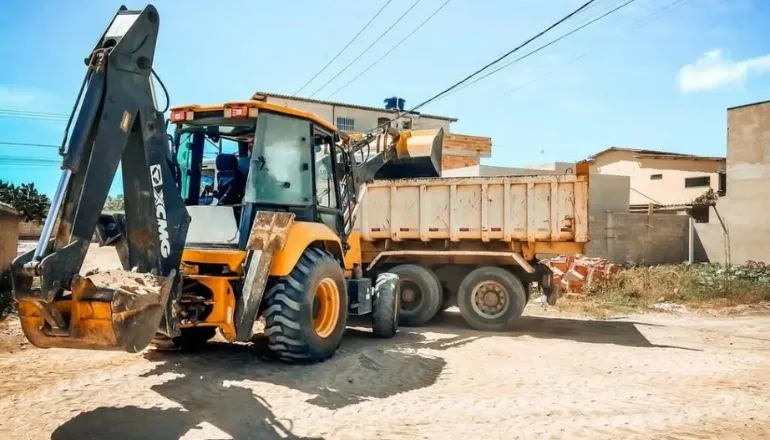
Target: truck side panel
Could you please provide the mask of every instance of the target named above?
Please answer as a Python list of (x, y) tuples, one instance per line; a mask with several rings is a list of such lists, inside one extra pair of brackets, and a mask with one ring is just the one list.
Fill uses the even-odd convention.
[(496, 242), (570, 242), (585, 243), (588, 239), (587, 213), (588, 209), (588, 188), (587, 175), (540, 175), (535, 176), (410, 179), (376, 181), (368, 185), (356, 226), (365, 241), (388, 239), (395, 241), (414, 240), (428, 241), (435, 240)]

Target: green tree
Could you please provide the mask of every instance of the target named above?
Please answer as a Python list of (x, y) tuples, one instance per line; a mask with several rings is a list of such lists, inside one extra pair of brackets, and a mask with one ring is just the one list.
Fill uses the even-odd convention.
[(42, 194), (35, 188), (34, 183), (23, 183), (17, 186), (11, 183), (0, 180), (0, 201), (8, 204), (14, 207), (25, 221), (35, 221), (40, 222), (46, 217), (50, 202), (49, 198), (44, 194)]
[(122, 193), (114, 197), (108, 196), (104, 208), (105, 211), (124, 211), (124, 197)]

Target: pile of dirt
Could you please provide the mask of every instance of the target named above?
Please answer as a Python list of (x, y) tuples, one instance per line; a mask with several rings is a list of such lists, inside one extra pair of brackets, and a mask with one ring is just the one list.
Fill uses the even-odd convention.
[(163, 277), (148, 273), (130, 272), (117, 269), (101, 270), (97, 268), (86, 273), (85, 276), (91, 280), (95, 286), (105, 288), (116, 289), (120, 289), (137, 294), (155, 294), (159, 293), (164, 281)]

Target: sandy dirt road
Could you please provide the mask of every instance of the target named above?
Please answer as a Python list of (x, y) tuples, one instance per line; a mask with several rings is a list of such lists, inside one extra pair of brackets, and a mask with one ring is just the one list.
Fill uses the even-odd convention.
[(36, 349), (25, 343), (13, 318), (0, 327), (0, 438), (6, 439), (274, 439), (382, 439), (642, 438), (770, 438), (770, 315), (753, 315), (725, 318), (654, 314), (603, 321), (589, 320), (530, 305), (518, 329), (501, 335), (469, 331), (458, 314), (451, 311), (426, 329), (402, 329), (394, 340), (375, 340), (365, 329), (350, 329), (337, 355), (325, 363), (311, 366), (290, 366), (261, 360), (253, 346), (213, 344), (199, 354), (166, 353), (149, 349), (139, 354)]

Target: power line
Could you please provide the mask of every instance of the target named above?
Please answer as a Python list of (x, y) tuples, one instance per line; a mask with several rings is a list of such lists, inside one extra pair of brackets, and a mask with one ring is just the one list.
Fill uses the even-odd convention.
[(59, 164), (62, 162), (56, 159), (38, 158), (23, 157), (3, 155), (0, 155), (0, 163), (4, 161), (13, 161), (35, 163), (44, 163)]
[(32, 143), (16, 142), (4, 141), (0, 141), (0, 145), (17, 146), (41, 147), (50, 148), (55, 148), (57, 149), (61, 147), (58, 145), (48, 144)]
[(14, 113), (27, 114), (32, 114), (52, 116), (59, 117), (67, 117), (68, 115), (62, 113), (46, 112), (33, 111), (17, 109), (4, 108), (0, 108), (0, 112)]
[(476, 83), (534, 54), (564, 39), (590, 25), (612, 14), (636, 1), (637, 0), (627, 0), (627, 1), (587, 22), (549, 42), (536, 48), (529, 52), (477, 78), (471, 82), (456, 90), (455, 92), (471, 86)]
[(347, 44), (312, 77), (301, 87), (291, 96), (295, 96), (306, 87), (337, 59), (361, 34), (380, 14), (393, 0), (387, 0), (382, 6), (375, 14), (351, 39)]
[(356, 57), (342, 69), (338, 72), (330, 79), (310, 95), (309, 98), (314, 96), (348, 69), (352, 65), (356, 62), (367, 52), (408, 14), (413, 8), (419, 4), (421, 0), (416, 0), (405, 12), (382, 33), (366, 48)]
[[(687, 0), (674, 0), (667, 5), (653, 11), (635, 22), (636, 25), (630, 30), (637, 30), (654, 22), (661, 18), (661, 14), (666, 11), (670, 10), (685, 3)], [(542, 75), (538, 75), (525, 83), (518, 85), (504, 93), (505, 96), (519, 90), (540, 79), (553, 73), (553, 71), (549, 71)], [(569, 61), (564, 65), (568, 65), (578, 61), (587, 56), (587, 52)]]
[(337, 89), (326, 98), (329, 99), (358, 79), (386, 57), (420, 29), (448, 4), (450, 0), (445, 0), (433, 13), (389, 50), (354, 77), (342, 86)]
[(448, 93), (486, 69), (494, 65), (522, 48), (528, 44), (554, 28), (578, 13), (596, 1), (597, 0), (589, 0), (578, 8), (537, 34), (501, 56), (457, 82), (441, 92), (426, 100), (406, 112), (400, 112), (392, 121), (397, 120), (405, 114), (411, 113)]

